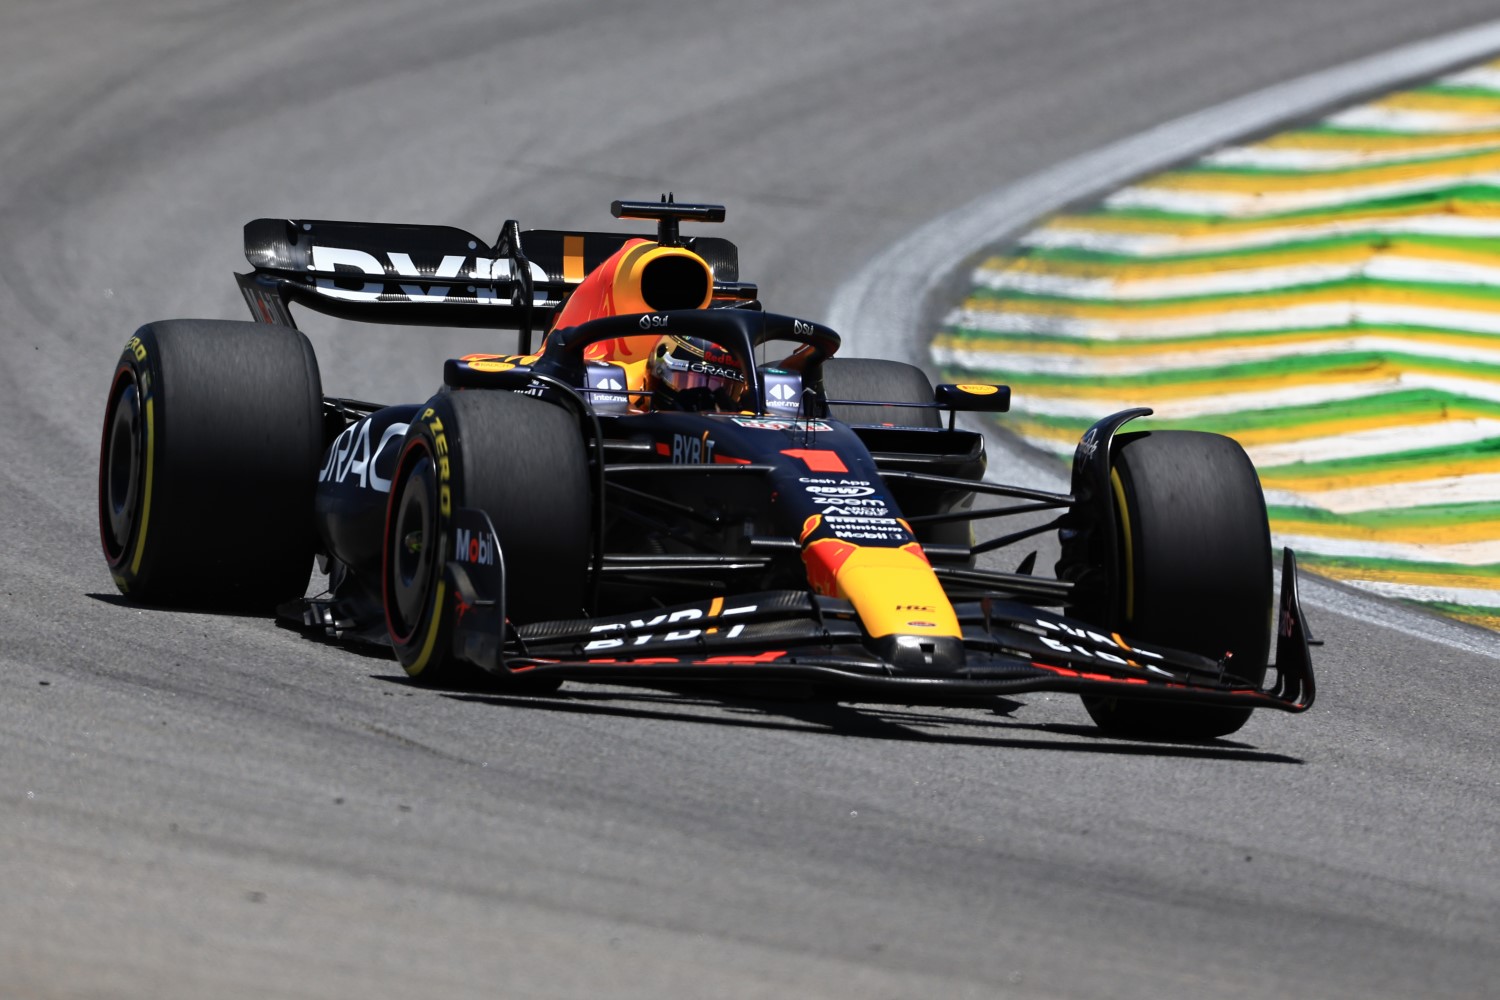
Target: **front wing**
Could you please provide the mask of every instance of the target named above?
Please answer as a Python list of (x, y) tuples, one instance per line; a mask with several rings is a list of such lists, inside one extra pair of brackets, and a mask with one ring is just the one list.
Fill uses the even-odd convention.
[(1231, 658), (1213, 659), (1100, 631), (1088, 624), (1005, 599), (989, 598), (954, 605), (964, 634), (965, 664), (957, 670), (923, 672), (894, 667), (868, 650), (852, 604), (802, 591), (761, 592), (657, 609), (638, 615), (534, 623), (507, 630), (495, 627), (503, 618), (499, 601), (484, 593), (503, 594), (503, 569), (484, 580), (454, 562), (448, 565), (463, 609), (454, 638), (457, 654), (497, 674), (596, 682), (655, 683), (714, 681), (798, 682), (835, 697), (865, 700), (977, 697), (1047, 690), (1094, 695), (1303, 711), (1314, 703), (1315, 685), (1309, 650), (1311, 639), (1298, 598), (1295, 556), (1286, 549), (1273, 678), (1263, 687), (1237, 676)]

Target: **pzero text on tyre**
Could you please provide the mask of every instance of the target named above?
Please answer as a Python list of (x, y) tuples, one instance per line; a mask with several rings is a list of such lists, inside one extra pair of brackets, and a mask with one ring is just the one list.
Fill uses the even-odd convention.
[(465, 507), (485, 510), (496, 528), (506, 583), (505, 612), (511, 623), (580, 616), (585, 602), (591, 546), (591, 500), (587, 461), (575, 417), (554, 404), (504, 391), (444, 391), (431, 399), (408, 429), (393, 478), (383, 546), (382, 595), (390, 637), (399, 659), (410, 676), (438, 684), (461, 681), (475, 669), (455, 659), (451, 647), (458, 602), (444, 578), (445, 555), (452, 548), (452, 512)]

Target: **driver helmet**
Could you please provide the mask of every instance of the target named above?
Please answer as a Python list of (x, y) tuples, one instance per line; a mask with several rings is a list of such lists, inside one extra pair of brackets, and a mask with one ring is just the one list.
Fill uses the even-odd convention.
[(719, 345), (701, 338), (669, 334), (661, 337), (651, 353), (648, 365), (649, 383), (653, 391), (655, 405), (660, 408), (696, 411), (719, 409), (736, 410), (747, 385), (745, 376), (734, 356)]

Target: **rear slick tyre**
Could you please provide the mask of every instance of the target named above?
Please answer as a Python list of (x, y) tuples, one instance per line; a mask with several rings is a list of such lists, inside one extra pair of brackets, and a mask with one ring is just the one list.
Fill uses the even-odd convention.
[[(1270, 645), (1270, 622), (1273, 596), (1272, 555), (1264, 497), (1253, 465), (1237, 442), (1219, 435), (1185, 430), (1121, 434), (1114, 442), (1112, 465), (1121, 571), (1117, 584), (1119, 602), (1108, 625), (1129, 637), (1194, 652), (1216, 660), (1229, 654), (1229, 673), (1258, 687), (1265, 678)], [(1229, 735), (1244, 726), (1252, 709), (1089, 697), (1083, 702), (1093, 721), (1110, 734), (1136, 738), (1207, 739)]]
[[(926, 405), (921, 406), (831, 405), (829, 416), (849, 424), (905, 426), (938, 429), (944, 426), (942, 415), (934, 405), (934, 388), (926, 374), (915, 365), (886, 359), (836, 358), (823, 363), (824, 396), (829, 399), (873, 400)], [(901, 510), (908, 516), (951, 513), (970, 508), (973, 493), (958, 491), (938, 495), (929, 490), (913, 489), (903, 485), (892, 486), (892, 494)], [(922, 544), (970, 547), (974, 542), (972, 523), (966, 520), (919, 524), (914, 531)]]
[(892, 425), (937, 428), (942, 427), (942, 418), (934, 405), (934, 389), (926, 374), (914, 365), (886, 359), (836, 358), (824, 362), (822, 374), (825, 396), (829, 399), (865, 400), (922, 404), (926, 406), (834, 405), (829, 407), (831, 417), (850, 424)]
[[(382, 594), (389, 635), (398, 658), (410, 677), (426, 683), (464, 686), (489, 675), (452, 655), (453, 631), (458, 612), (456, 596), (450, 592), (444, 575), (446, 556), (453, 543), (452, 516), (460, 507), (485, 510), (495, 527), (506, 580), (505, 615), (513, 623), (580, 617), (584, 610), (592, 545), (590, 484), (582, 437), (575, 419), (560, 407), (531, 397), (494, 390), (444, 391), (431, 399), (407, 430), (393, 478), (383, 543)], [(512, 688), (533, 691), (538, 685), (510, 682)]]
[(127, 344), (116, 369), (107, 400), (100, 453), (98, 500), (101, 540), (108, 568), (122, 594), (144, 603), (196, 607), (220, 611), (263, 611), (305, 594), (316, 546), (312, 509), (322, 447), (322, 395), (317, 362), (306, 336), (292, 328), (257, 323), (210, 320), (171, 320), (144, 325)]

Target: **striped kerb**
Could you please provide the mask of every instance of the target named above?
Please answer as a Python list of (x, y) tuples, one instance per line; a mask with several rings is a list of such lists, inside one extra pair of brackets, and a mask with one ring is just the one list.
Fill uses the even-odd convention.
[(1277, 544), (1292, 544), (1308, 568), (1378, 594), (1415, 601), (1470, 622), (1500, 630), (1500, 60), (1329, 116), (1317, 124), (1230, 148), (1117, 191), (1092, 208), (1055, 216), (976, 269), (966, 299), (948, 315), (932, 346), (935, 363), (952, 380), (1010, 383), (1014, 409), (1000, 424), (1042, 449), (1067, 457), (1091, 421), (1116, 409), (1146, 404), (1157, 412), (1143, 428), (1195, 428), (1228, 434), (1245, 446), (1262, 476)]

